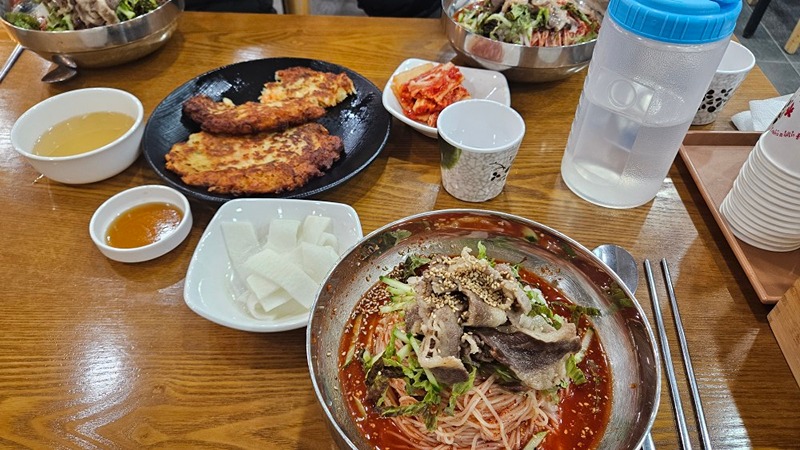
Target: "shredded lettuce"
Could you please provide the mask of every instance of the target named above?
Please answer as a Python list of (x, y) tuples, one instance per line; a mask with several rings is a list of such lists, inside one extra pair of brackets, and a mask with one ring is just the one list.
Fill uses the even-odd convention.
[[(422, 416), (429, 430), (435, 429), (438, 413), (440, 409), (442, 387), (437, 381), (431, 372), (419, 365), (417, 354), (419, 350), (420, 341), (411, 334), (407, 334), (395, 327), (386, 348), (381, 357), (381, 361), (384, 366), (400, 369), (405, 379), (408, 393), (418, 398), (423, 397), (418, 402), (410, 405), (402, 406), (382, 407), (381, 414), (385, 416), (412, 415)], [(414, 351), (405, 351), (401, 354), (396, 345), (397, 339), (408, 344)]]
[(403, 268), (403, 274), (402, 279), (406, 280), (410, 277), (415, 275), (415, 271), (419, 268), (430, 262), (430, 259), (428, 258), (412, 254), (407, 257), (402, 266)]
[(584, 358), (595, 332), (592, 328), (588, 328), (581, 340), (581, 347), (579, 351), (572, 355), (567, 359), (566, 366), (567, 375), (575, 384), (579, 385), (585, 383), (587, 380), (585, 375), (581, 369), (576, 366), (584, 359)]
[(6, 21), (19, 28), (34, 30), (39, 29), (40, 25), (38, 21), (31, 15), (19, 12), (9, 12), (3, 17)]
[(451, 389), (451, 392), (447, 407), (445, 409), (445, 413), (449, 415), (453, 414), (456, 406), (458, 397), (468, 392), (473, 388), (477, 369), (473, 367), (468, 379), (466, 381), (454, 384)]
[(584, 384), (587, 380), (582, 370), (577, 367), (576, 359), (574, 354), (568, 357), (566, 363), (566, 369), (568, 377), (577, 385)]

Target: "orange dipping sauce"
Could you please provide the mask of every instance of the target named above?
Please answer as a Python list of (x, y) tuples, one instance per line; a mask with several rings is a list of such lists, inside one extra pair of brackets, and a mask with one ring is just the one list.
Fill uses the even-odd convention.
[(163, 202), (149, 203), (136, 206), (124, 212), (113, 221), (107, 231), (105, 240), (108, 245), (117, 248), (133, 248), (142, 247), (157, 242), (174, 231), (178, 226), (183, 218), (183, 213), (177, 206)]

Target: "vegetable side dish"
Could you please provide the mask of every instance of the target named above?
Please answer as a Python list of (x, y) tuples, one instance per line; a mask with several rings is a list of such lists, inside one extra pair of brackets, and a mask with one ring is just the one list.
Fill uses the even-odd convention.
[(527, 46), (566, 46), (582, 43), (596, 38), (600, 25), (600, 20), (597, 14), (585, 6), (571, 0), (480, 0), (463, 7), (454, 14), (454, 20), (472, 32), (498, 41)]
[(439, 115), (444, 108), (457, 101), (470, 98), (470, 94), (462, 84), (464, 77), (457, 67), (449, 63), (437, 65), (430, 63), (419, 66), (399, 74), (393, 78), (391, 88), (402, 109), (405, 116), (434, 128)]
[(2, 17), (8, 22), (20, 28), (45, 31), (63, 31), (78, 30), (115, 24), (149, 13), (168, 1), (166, 0), (12, 0), (12, 10)]

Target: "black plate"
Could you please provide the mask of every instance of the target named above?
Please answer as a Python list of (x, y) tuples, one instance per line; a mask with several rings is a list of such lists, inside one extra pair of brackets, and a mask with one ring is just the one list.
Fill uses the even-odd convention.
[(144, 156), (153, 169), (167, 184), (196, 199), (221, 203), (241, 196), (211, 193), (204, 187), (189, 186), (182, 182), (178, 175), (165, 168), (165, 156), (175, 143), (185, 141), (191, 133), (199, 132), (199, 126), (182, 114), (182, 104), (191, 97), (200, 94), (207, 95), (216, 101), (226, 97), (238, 104), (248, 101), (257, 101), (264, 83), (274, 80), (274, 73), (279, 70), (295, 66), (304, 66), (315, 70), (337, 73), (345, 72), (353, 81), (357, 92), (338, 105), (328, 110), (325, 116), (318, 120), (333, 135), (339, 136), (344, 142), (344, 155), (323, 176), (312, 179), (303, 187), (279, 194), (252, 195), (247, 197), (284, 198), (305, 198), (335, 187), (357, 174), (371, 163), (384, 147), (390, 133), (391, 117), (382, 105), (381, 92), (374, 84), (356, 72), (338, 65), (316, 60), (297, 58), (272, 58), (242, 62), (219, 68), (194, 78), (173, 91), (155, 108), (146, 125), (142, 143)]

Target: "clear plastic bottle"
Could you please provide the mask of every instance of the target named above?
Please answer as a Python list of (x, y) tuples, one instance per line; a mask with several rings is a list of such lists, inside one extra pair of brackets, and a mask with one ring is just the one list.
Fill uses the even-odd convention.
[(641, 205), (653, 199), (661, 186), (727, 46), (741, 8), (741, 0), (611, 0), (600, 30), (561, 166), (562, 177), (569, 188), (582, 198), (599, 205), (614, 208), (628, 208)]

